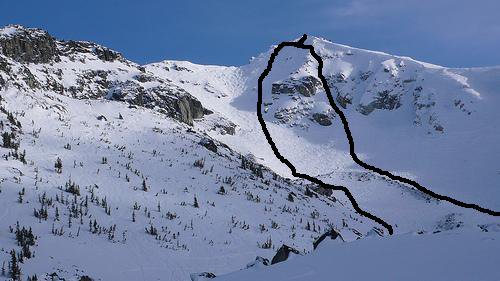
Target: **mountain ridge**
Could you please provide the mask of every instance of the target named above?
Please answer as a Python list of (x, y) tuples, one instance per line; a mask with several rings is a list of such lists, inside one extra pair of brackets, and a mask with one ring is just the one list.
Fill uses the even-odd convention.
[[(184, 61), (164, 61), (141, 66), (126, 59), (117, 52), (87, 41), (55, 41), (43, 44), (49, 33), (36, 29), (33, 36), (15, 37), (15, 28), (0, 31), (0, 129), (2, 134), (0, 184), (0, 215), (0, 261), (8, 261), (11, 249), (25, 259), (22, 268), (25, 275), (48, 279), (53, 273), (67, 280), (79, 280), (85, 275), (98, 279), (148, 280), (161, 279), (187, 280), (190, 273), (208, 271), (219, 275), (239, 269), (257, 256), (271, 259), (276, 249), (285, 244), (302, 254), (312, 251), (314, 240), (333, 227), (346, 242), (386, 234), (379, 226), (355, 213), (346, 197), (292, 177), (289, 170), (274, 157), (256, 118), (257, 80), (266, 65), (272, 48), (252, 59), (249, 64), (237, 67), (199, 65)], [(341, 109), (350, 121), (357, 146), (361, 149), (360, 157), (399, 175), (426, 182), (428, 186), (473, 201), (477, 199), (494, 207), (497, 199), (495, 161), (479, 161), (497, 153), (498, 125), (492, 122), (497, 102), (498, 68), (472, 69), (431, 68), (394, 56), (351, 49), (311, 37), (327, 64), (324, 71), (335, 90), (334, 98), (343, 102)], [(374, 174), (350, 162), (336, 115), (326, 108), (324, 90), (315, 81), (316, 64), (304, 53), (284, 49), (264, 85), (266, 108), (264, 118), (277, 145), (294, 163), (298, 170), (317, 176), (325, 182), (347, 186), (362, 207), (386, 219), (394, 228), (395, 234), (428, 234), (466, 229), (494, 229), (498, 221), (427, 197), (410, 187)], [(24, 245), (38, 254), (29, 258), (15, 240), (16, 220), (23, 227), (31, 227), (38, 239), (34, 245)], [(464, 167), (471, 166), (477, 175), (468, 174)], [(411, 161), (402, 161), (400, 156), (409, 154)], [(73, 256), (75, 251), (84, 251), (84, 256)]]

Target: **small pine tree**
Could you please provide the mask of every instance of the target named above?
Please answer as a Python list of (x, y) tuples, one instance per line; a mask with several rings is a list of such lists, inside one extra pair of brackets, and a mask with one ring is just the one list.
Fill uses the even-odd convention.
[(11, 137), (8, 132), (4, 132), (2, 135), (3, 143), (3, 147), (7, 148), (11, 148), (12, 142)]
[(55, 165), (54, 163), (55, 171), (58, 173), (62, 173), (62, 166), (63, 168), (62, 160), (58, 157), (56, 160)]
[(21, 270), (19, 266), (18, 261), (16, 254), (17, 253), (13, 250), (11, 250), (10, 255), (11, 255), (10, 268), (9, 274), (11, 279), (17, 281), (17, 280), (21, 280)]
[(194, 196), (194, 202), (193, 206), (196, 208), (199, 208), (199, 204), (196, 196)]
[(313, 197), (313, 195), (314, 195), (308, 187), (306, 187), (305, 194), (305, 195), (309, 197)]
[(224, 187), (222, 186), (221, 185), (218, 192), (217, 193), (221, 195), (227, 194), (226, 193), (226, 191)]
[(148, 190), (148, 189), (145, 179), (143, 179), (142, 186), (143, 191), (147, 192)]
[(289, 193), (287, 199), (288, 201), (293, 202), (294, 202), (294, 199), (292, 193)]
[(59, 221), (59, 212), (58, 207), (56, 207), (55, 212), (55, 220), (58, 221)]

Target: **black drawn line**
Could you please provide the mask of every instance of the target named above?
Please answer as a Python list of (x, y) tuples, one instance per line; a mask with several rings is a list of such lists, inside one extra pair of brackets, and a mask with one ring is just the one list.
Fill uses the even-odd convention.
[(257, 116), (263, 132), (276, 157), (290, 169), (293, 176), (307, 180), (328, 189), (343, 191), (350, 201), (353, 207), (359, 214), (375, 221), (385, 227), (392, 236), (393, 230), (392, 226), (380, 218), (372, 214), (361, 209), (348, 189), (344, 186), (329, 184), (307, 174), (298, 173), (294, 165), (287, 159), (281, 155), (270, 135), (261, 112), (263, 92), (262, 87), (263, 81), (272, 69), (272, 65), (276, 57), (284, 47), (293, 47), (301, 49), (308, 50), (318, 63), (318, 76), (322, 83), (330, 104), (341, 120), (348, 139), (350, 150), (349, 152), (351, 157), (357, 164), (366, 169), (389, 178), (412, 186), (418, 190), (436, 199), (446, 201), (460, 207), (466, 208), (470, 208), (483, 213), (494, 216), (500, 216), (500, 212), (484, 208), (476, 204), (466, 203), (447, 196), (438, 194), (410, 179), (395, 175), (387, 171), (361, 161), (355, 152), (354, 141), (346, 117), (340, 109), (335, 103), (326, 79), (322, 73), (323, 65), (323, 60), (315, 51), (314, 46), (304, 44), (307, 37), (305, 33), (297, 42), (282, 42), (275, 48), (270, 57), (266, 68), (260, 76), (258, 80), (258, 89)]

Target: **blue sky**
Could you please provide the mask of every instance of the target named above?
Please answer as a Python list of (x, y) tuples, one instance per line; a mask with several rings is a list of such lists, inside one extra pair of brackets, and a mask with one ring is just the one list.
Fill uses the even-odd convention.
[(45, 1), (0, 1), (0, 25), (12, 23), (44, 28), (57, 38), (94, 41), (119, 51), (131, 60), (142, 63), (171, 59), (186, 60), (206, 64), (238, 65), (245, 64), (250, 57), (268, 49), (270, 45), (299, 37), (303, 33), (324, 37), (332, 41), (357, 47), (413, 57), (420, 60), (447, 66), (460, 67), (500, 65), (500, 0), (476, 0), (472, 1), (454, 0), (332, 0), (285, 1), (265, 0), (242, 1), (230, 0), (211, 1), (207, 0), (153, 1), (104, 0), (66, 1), (55, 0)]

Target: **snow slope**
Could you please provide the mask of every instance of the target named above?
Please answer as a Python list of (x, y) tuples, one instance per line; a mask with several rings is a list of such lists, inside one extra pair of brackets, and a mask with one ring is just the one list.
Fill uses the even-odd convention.
[(299, 280), (307, 281), (312, 280), (427, 280), (497, 280), (500, 273), (497, 266), (500, 251), (499, 232), (481, 232), (477, 229), (468, 229), (464, 231), (422, 235), (406, 234), (391, 238), (368, 238), (348, 243), (340, 244), (332, 240), (323, 242), (317, 250), (311, 254), (304, 256), (296, 256), (288, 261), (269, 266), (255, 267), (243, 270), (213, 279), (218, 281), (227, 280), (237, 280), (241, 281), (252, 280), (272, 281)]
[[(376, 240), (366, 237), (375, 232), (386, 234), (381, 226), (355, 213), (346, 197), (337, 191), (331, 194), (305, 181), (290, 178), (290, 170), (275, 157), (265, 139), (256, 116), (257, 80), (267, 64), (272, 48), (239, 67), (207, 66), (181, 61), (167, 61), (141, 66), (128, 60), (118, 53), (93, 43), (57, 40), (42, 30), (9, 25), (0, 32), (0, 132), (10, 134), (13, 142), (0, 148), (0, 235), (0, 263), (8, 260), (12, 248), (18, 253), (23, 249), (15, 240), (16, 221), (23, 227), (31, 227), (37, 237), (35, 245), (28, 247), (36, 254), (21, 264), (24, 279), (36, 273), (41, 280), (51, 280), (53, 273), (67, 280), (80, 280), (85, 274), (96, 280), (188, 280), (191, 273), (208, 271), (220, 275), (242, 268), (257, 256), (271, 258), (282, 244), (287, 244), (306, 254), (312, 250), (312, 242), (330, 227), (338, 230), (346, 241), (360, 240), (341, 247), (358, 251), (391, 247), (413, 250), (442, 242), (484, 246), (481, 239), (497, 236), (478, 232), (477, 227), (500, 224), (498, 219), (432, 199), (409, 187), (364, 170), (350, 160), (345, 135), (320, 86), (315, 82), (316, 62), (305, 52), (287, 47), (280, 54), (264, 83), (265, 119), (279, 150), (301, 171), (349, 188), (362, 208), (384, 219), (394, 227), (398, 236)], [(323, 39), (311, 37), (307, 42), (313, 44), (325, 62), (324, 70), (335, 98), (350, 122), (358, 153), (366, 162), (414, 179), (437, 192), (498, 210), (500, 135), (495, 107), (499, 104), (500, 68), (450, 69), (390, 55), (331, 43)], [(62, 162), (62, 171), (58, 172), (54, 165), (58, 157)], [(498, 240), (487, 240), (491, 250), (498, 246)], [(316, 278), (324, 278), (324, 271), (317, 270)], [(305, 268), (291, 264), (298, 272)], [(330, 251), (321, 249), (321, 253), (328, 256)], [(425, 233), (416, 237), (406, 233)], [(275, 276), (291, 277), (282, 272)], [(489, 259), (488, 252), (479, 259)], [(238, 275), (227, 275), (237, 281)]]
[[(37, 238), (28, 248), (34, 257), (24, 253), (21, 266), (23, 280), (36, 274), (40, 280), (51, 280), (54, 274), (66, 280), (80, 280), (84, 275), (99, 280), (188, 280), (192, 272), (210, 271), (220, 274), (236, 270), (258, 255), (270, 258), (283, 242), (305, 252), (312, 250), (311, 242), (327, 228), (348, 225), (341, 231), (351, 240), (370, 231), (376, 225), (354, 213), (348, 201), (322, 196), (312, 192), (306, 196), (303, 186), (283, 178), (227, 145), (211, 138), (204, 132), (217, 126), (217, 132), (226, 131), (229, 121), (205, 110), (201, 117), (195, 114), (200, 107), (194, 97), (166, 80), (156, 77), (111, 51), (103, 57), (92, 48), (104, 48), (96, 45), (66, 54), (63, 41), (55, 41), (56, 50), (49, 62), (26, 62), (30, 60), (45, 58), (46, 53), (30, 56), (0, 55), (2, 63), (2, 76), (0, 124), (1, 133), (9, 134), (9, 143), (2, 141), (0, 171), (0, 263), (5, 262), (6, 273), (0, 279), (8, 278), (8, 264), (11, 249), (21, 256), (22, 246), (16, 242), (16, 226), (30, 228)], [(51, 42), (43, 31), (17, 28), (22, 40), (41, 45)], [(86, 46), (91, 43), (76, 42), (77, 46)], [(62, 167), (56, 168), (57, 159), (61, 159)], [(117, 91), (123, 99), (114, 98)], [(193, 127), (192, 121), (203, 125)]]
[[(475, 203), (494, 210), (498, 209), (500, 180), (498, 172), (499, 139), (500, 135), (495, 107), (498, 103), (498, 68), (472, 69), (451, 69), (420, 62), (411, 59), (335, 44), (320, 38), (310, 37), (305, 44), (313, 44), (325, 63), (323, 73), (327, 78), (334, 97), (348, 118), (358, 155), (368, 163), (415, 180), (433, 191), (467, 202)], [(271, 134), (281, 153), (297, 167), (298, 171), (319, 177), (332, 183), (346, 186), (351, 190), (362, 207), (394, 225), (398, 233), (421, 229), (432, 230), (438, 221), (453, 213), (470, 224), (498, 220), (473, 211), (434, 201), (409, 187), (373, 174), (357, 166), (348, 155), (348, 143), (343, 129), (329, 104), (317, 77), (317, 62), (304, 50), (286, 47), (278, 55), (271, 71), (264, 81), (264, 116)], [(208, 132), (211, 136), (227, 143), (244, 153), (252, 153), (263, 163), (285, 176), (290, 176), (288, 169), (275, 158), (268, 146), (255, 116), (257, 80), (267, 63), (272, 47), (268, 52), (260, 54), (247, 65), (239, 67), (203, 66), (185, 62), (167, 61), (146, 66), (147, 70), (161, 77), (165, 77), (195, 96), (208, 108), (217, 112), (237, 125), (236, 135), (222, 135), (217, 132)], [(332, 124), (327, 126), (320, 125), (314, 118), (315, 114), (324, 115)], [(300, 85), (312, 85), (311, 93), (300, 93)], [(173, 65), (181, 65), (184, 71), (171, 70)], [(280, 87), (274, 86), (277, 92), (273, 94), (273, 85), (293, 85)]]

